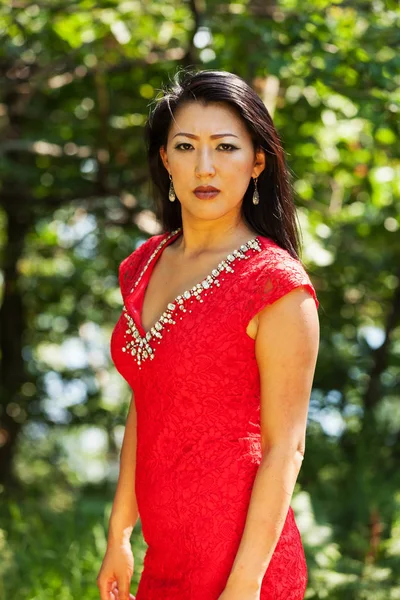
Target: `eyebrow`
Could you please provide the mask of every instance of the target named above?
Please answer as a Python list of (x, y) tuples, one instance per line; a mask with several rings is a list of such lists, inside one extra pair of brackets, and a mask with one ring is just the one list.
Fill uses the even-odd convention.
[[(214, 134), (210, 136), (211, 139), (215, 139), (223, 137), (233, 137), (237, 138), (239, 137), (231, 133), (221, 133), (219, 134)], [(172, 137), (174, 138), (180, 135), (194, 139), (198, 139), (198, 136), (195, 135), (190, 133), (179, 132)]]

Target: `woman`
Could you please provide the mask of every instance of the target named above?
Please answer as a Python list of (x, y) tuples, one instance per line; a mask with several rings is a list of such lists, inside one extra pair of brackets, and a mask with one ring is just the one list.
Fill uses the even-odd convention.
[(304, 455), (307, 414), (319, 343), (318, 300), (310, 280), (297, 254), (298, 245), (294, 206), (282, 146), (267, 109), (250, 87), (234, 74), (217, 71), (184, 72), (158, 99), (145, 127), (151, 176), (157, 192), (164, 233), (151, 237), (120, 264), (120, 283), (124, 306), (111, 340), (112, 359), (133, 390), (122, 449), (120, 474), (110, 520), (107, 551), (97, 579), (101, 600), (134, 598), (128, 593), (134, 562), (129, 539), (140, 514), (144, 539), (148, 545), (136, 600), (301, 600), (307, 584), (307, 569), (303, 547), (290, 501)]

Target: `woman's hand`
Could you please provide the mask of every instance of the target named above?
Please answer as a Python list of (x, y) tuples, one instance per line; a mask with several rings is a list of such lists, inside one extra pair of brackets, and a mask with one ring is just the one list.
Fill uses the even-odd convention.
[(100, 592), (100, 600), (135, 600), (135, 598), (130, 592), (130, 584), (134, 569), (134, 558), (129, 540), (119, 544), (115, 544), (108, 546), (96, 581)]

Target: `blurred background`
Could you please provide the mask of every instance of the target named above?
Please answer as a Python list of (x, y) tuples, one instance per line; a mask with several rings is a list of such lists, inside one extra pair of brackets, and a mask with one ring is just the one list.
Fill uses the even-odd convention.
[[(109, 339), (122, 305), (117, 279), (119, 262), (148, 237), (161, 232), (150, 196), (142, 128), (154, 98), (181, 67), (226, 69), (243, 77), (265, 101), (282, 138), (293, 177), (303, 240), (302, 256), (320, 300), (321, 343), (309, 411), (306, 454), (292, 501), (310, 569), (306, 599), (359, 600), (400, 600), (400, 147), (400, 7), (396, 1), (316, 0), (185, 0), (2, 0), (0, 4), (0, 349), (0, 598), (24, 600), (97, 600), (96, 578), (106, 547), (106, 530), (118, 472), (119, 454), (130, 395), (127, 385), (110, 362)], [(139, 520), (132, 537), (136, 566), (131, 591), (135, 594), (145, 551)]]

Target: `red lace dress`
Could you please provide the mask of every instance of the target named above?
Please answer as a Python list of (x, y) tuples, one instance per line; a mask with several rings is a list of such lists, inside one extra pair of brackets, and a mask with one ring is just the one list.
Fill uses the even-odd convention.
[[(121, 263), (119, 275), (124, 307), (111, 337), (111, 354), (116, 367), (134, 391), (137, 414), (137, 459), (135, 485), (143, 536), (148, 545), (136, 600), (217, 600), (225, 587), (240, 541), (244, 526), (253, 483), (261, 458), (260, 431), (260, 386), (254, 340), (246, 334), (247, 324), (256, 313), (296, 287), (304, 285), (319, 306), (315, 291), (302, 264), (269, 238), (258, 235), (230, 254), (213, 269), (205, 279), (170, 303), (151, 329), (145, 333), (140, 319), (144, 293), (153, 269), (164, 248), (182, 234), (180, 229), (151, 237)], [(307, 582), (307, 567), (300, 534), (291, 507), (262, 584), (261, 600), (303, 600)]]

